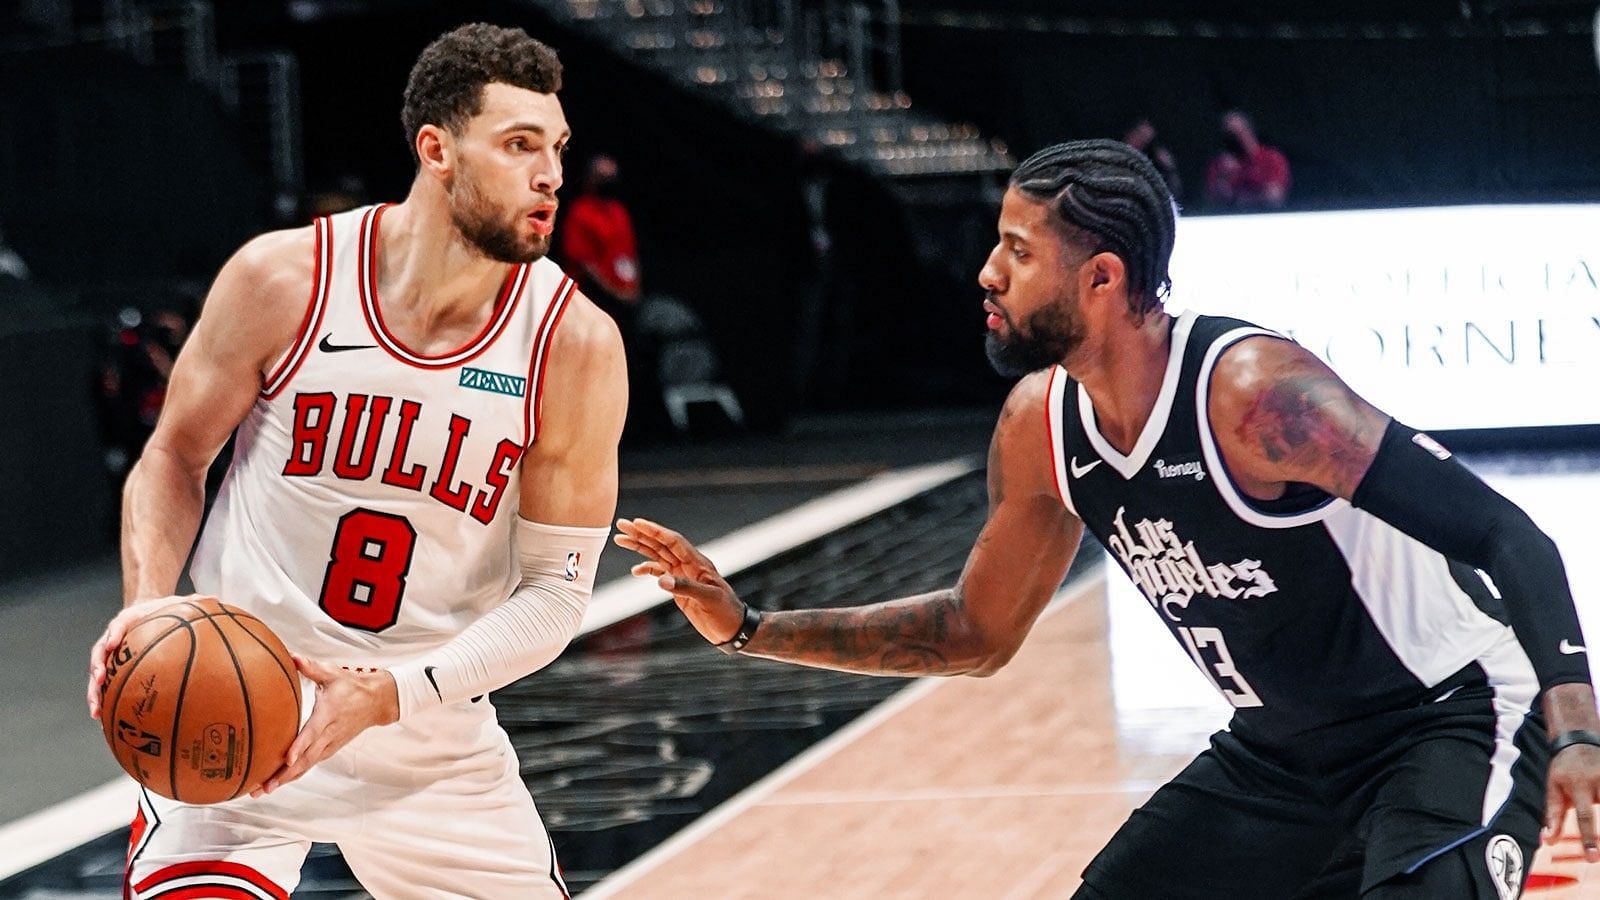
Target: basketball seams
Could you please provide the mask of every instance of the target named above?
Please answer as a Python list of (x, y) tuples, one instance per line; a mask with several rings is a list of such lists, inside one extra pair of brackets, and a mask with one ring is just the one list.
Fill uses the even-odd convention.
[[(136, 779), (143, 780), (136, 750), (118, 743), (116, 724), (129, 679), (140, 677), (153, 652), (181, 629), (187, 630), (190, 640), (182, 668), (176, 665), (175, 648), (156, 654), (161, 681), (174, 695), (170, 722), (160, 735), (169, 748), (167, 796), (184, 803), (206, 803), (237, 799), (248, 785), (256, 764), (256, 701), (270, 700), (269, 707), (276, 710), (285, 699), (277, 694), (265, 665), (249, 655), (264, 651), (284, 677), (292, 699), (292, 730), (297, 730), (301, 690), (294, 672), (283, 658), (289, 653), (266, 624), (246, 611), (236, 610), (211, 598), (203, 601), (177, 600), (173, 605), (136, 623), (131, 632), (152, 633), (138, 652), (117, 673), (117, 689), (105, 698), (103, 729), (117, 759)], [(231, 794), (207, 800), (184, 799), (177, 774), (179, 751), (190, 680), (201, 679), (201, 702), (227, 678), (225, 669), (213, 672), (208, 661), (217, 654), (211, 649), (203, 658), (199, 646), (200, 636), (195, 626), (202, 620), (210, 621), (225, 649), (239, 688), (244, 717), (242, 724), (248, 745), (242, 757), (242, 773)], [(222, 623), (229, 620), (236, 632), (244, 632), (259, 650), (251, 650), (249, 641), (234, 647), (235, 638)], [(246, 677), (267, 679), (254, 693)], [(210, 792), (209, 783), (195, 782), (192, 789)], [(207, 668), (197, 669), (199, 662), (206, 662)], [(181, 683), (170, 685), (173, 677)]]
[[(243, 632), (249, 636), (267, 652), (269, 656), (288, 680), (291, 690), (297, 698), (297, 709), (300, 694), (298, 677), (285, 666), (275, 651), (258, 635), (253, 632), (233, 609), (223, 604), (222, 613), (235, 621)], [(244, 617), (255, 621), (267, 627), (260, 619), (246, 613)]]
[(181, 801), (176, 775), (177, 757), (176, 737), (180, 727), (183, 704), (197, 650), (198, 638), (194, 633), (192, 620), (189, 624), (191, 636), (191, 644), (182, 677), (178, 684), (176, 701), (174, 707), (172, 730), (173, 745), (169, 754), (169, 783), (172, 799)]
[[(205, 618), (213, 627), (227, 652), (236, 674), (244, 710), (245, 726), (245, 761), (240, 774), (238, 786), (228, 799), (237, 798), (243, 790), (252, 770), (255, 734), (248, 682), (236, 654), (220, 624), (215, 620), (219, 617), (207, 613)], [(243, 626), (239, 625), (240, 630), (244, 630)]]
[[(177, 619), (179, 624), (173, 626), (148, 642), (137, 657), (129, 661), (127, 668), (120, 673), (121, 682), (118, 686), (116, 694), (110, 704), (102, 704), (101, 711), (102, 718), (109, 713), (112, 717), (116, 717), (122, 695), (139, 665), (159, 643), (181, 628), (188, 628), (191, 637), (190, 658), (193, 657), (195, 641), (192, 622), (174, 614), (164, 614), (143, 619), (138, 625), (160, 618)], [(114, 739), (115, 735), (109, 729), (108, 720), (102, 719), (102, 726), (115, 756), (116, 750)], [(170, 745), (176, 733), (176, 719), (171, 733), (165, 737)]]

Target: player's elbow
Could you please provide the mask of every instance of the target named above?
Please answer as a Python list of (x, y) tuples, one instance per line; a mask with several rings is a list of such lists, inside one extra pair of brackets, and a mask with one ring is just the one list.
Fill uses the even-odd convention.
[(964, 674), (974, 677), (987, 678), (997, 673), (1012, 660), (1020, 646), (1020, 642), (990, 642), (978, 657), (976, 664)]
[(203, 484), (211, 459), (165, 440), (164, 435), (157, 433), (146, 445), (129, 474), (130, 485), (124, 490), (132, 490), (131, 483), (135, 475), (152, 478), (158, 481), (175, 481), (193, 484)]

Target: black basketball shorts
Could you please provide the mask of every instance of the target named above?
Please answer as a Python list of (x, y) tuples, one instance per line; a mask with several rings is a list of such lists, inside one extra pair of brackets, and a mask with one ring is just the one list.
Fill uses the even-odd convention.
[(1405, 727), (1393, 731), (1397, 716), (1388, 716), (1374, 734), (1383, 736), (1366, 758), (1329, 768), (1283, 765), (1284, 755), (1249, 743), (1228, 730), (1214, 735), (1210, 747), (1131, 815), (1084, 872), (1085, 895), (1110, 900), (1350, 900), (1361, 897), (1447, 897), (1451, 900), (1511, 900), (1519, 896), (1540, 837), (1549, 757), (1544, 725), (1538, 713), (1509, 717), (1486, 684), (1465, 686), (1441, 702), (1398, 714)]

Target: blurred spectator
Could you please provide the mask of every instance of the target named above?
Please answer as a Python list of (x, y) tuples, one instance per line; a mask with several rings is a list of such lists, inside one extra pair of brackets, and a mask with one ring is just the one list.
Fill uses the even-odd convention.
[(112, 330), (112, 343), (100, 369), (100, 421), (106, 448), (106, 465), (113, 474), (120, 475), (137, 459), (154, 427), (164, 401), (174, 362), (189, 333), (189, 322), (182, 314), (168, 309), (158, 311), (146, 318), (137, 308), (129, 307), (121, 311)]
[(636, 235), (630, 215), (619, 197), (620, 179), (619, 168), (614, 158), (598, 154), (589, 162), (580, 194), (568, 203), (562, 217), (561, 254), (583, 292), (622, 324), (641, 299), (640, 273)]
[(1252, 122), (1245, 113), (1235, 110), (1224, 114), (1221, 121), (1224, 150), (1211, 160), (1206, 179), (1207, 207), (1221, 209), (1271, 209), (1284, 207), (1291, 182), (1289, 163), (1282, 152), (1259, 141)]
[(1145, 154), (1153, 163), (1161, 175), (1174, 199), (1181, 202), (1182, 198), (1181, 180), (1174, 154), (1163, 144), (1158, 142), (1158, 133), (1152, 122), (1147, 118), (1140, 118), (1124, 135), (1123, 142)]
[(28, 281), (30, 277), (30, 270), (20, 256), (7, 244), (4, 233), (0, 230), (0, 279), (9, 278), (18, 281)]
[(623, 339), (627, 361), (630, 397), (626, 435), (636, 437), (665, 428), (666, 416), (656, 372), (659, 348), (654, 335), (640, 327), (641, 282), (636, 235), (630, 214), (620, 198), (620, 172), (616, 160), (601, 153), (590, 159), (577, 197), (563, 202), (558, 224), (556, 254), (583, 294), (615, 319)]

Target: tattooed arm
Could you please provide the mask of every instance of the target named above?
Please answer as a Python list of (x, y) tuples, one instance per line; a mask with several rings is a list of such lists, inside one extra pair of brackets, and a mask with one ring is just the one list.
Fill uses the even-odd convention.
[(1222, 455), (1235, 482), (1247, 495), (1268, 501), (1281, 495), (1289, 482), (1308, 483), (1349, 501), (1374, 458), (1390, 418), (1354, 393), (1321, 360), (1299, 346), (1279, 338), (1262, 336), (1245, 339), (1224, 351), (1213, 372), (1208, 413)]
[[(988, 472), (990, 514), (955, 588), (865, 606), (767, 613), (744, 653), (811, 666), (878, 675), (990, 675), (1010, 660), (1064, 577), (1081, 536), (1082, 525), (1056, 497), (1043, 408), (1049, 385), (1041, 372), (1021, 381), (1007, 400), (990, 446)], [(648, 557), (633, 572), (657, 577), (704, 637), (717, 644), (731, 639), (739, 627), (744, 606), (706, 558), (679, 534), (649, 521), (620, 520), (617, 544)]]
[[(1551, 737), (1574, 732), (1600, 732), (1584, 640), (1558, 550), (1522, 510), (1488, 487), (1432, 439), (1392, 420), (1356, 395), (1308, 351), (1280, 338), (1248, 338), (1223, 353), (1213, 375), (1208, 414), (1229, 472), (1244, 492), (1261, 500), (1278, 497), (1290, 482), (1308, 483), (1343, 498), (1445, 556), (1488, 573), (1500, 593), (1512, 629), (1532, 663), (1541, 687), (1546, 726)], [(1600, 792), (1600, 748), (1579, 743), (1562, 750), (1551, 763), (1547, 797), (1547, 821), (1557, 834), (1568, 807), (1575, 807), (1588, 861), (1600, 861), (1600, 835), (1591, 807)]]

